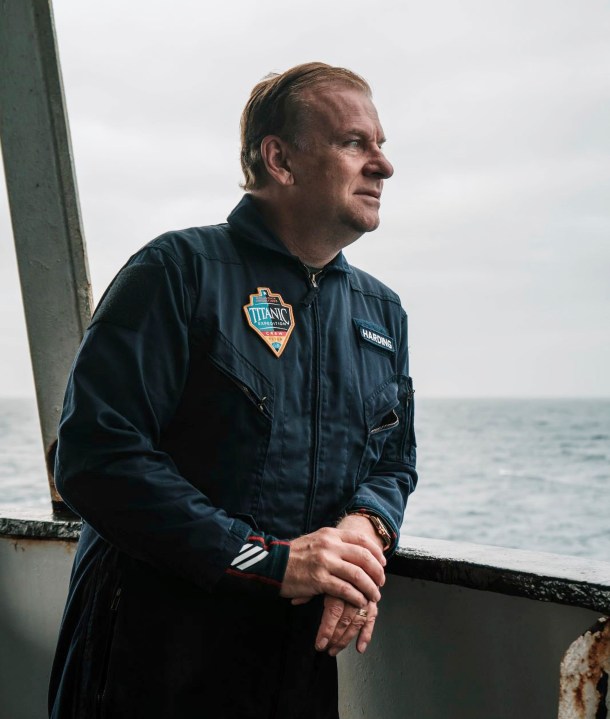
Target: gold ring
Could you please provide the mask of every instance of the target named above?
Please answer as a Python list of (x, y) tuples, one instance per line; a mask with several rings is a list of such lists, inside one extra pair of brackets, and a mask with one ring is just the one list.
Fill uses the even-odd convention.
[(365, 609), (358, 609), (356, 615), (364, 618), (368, 617), (368, 611)]

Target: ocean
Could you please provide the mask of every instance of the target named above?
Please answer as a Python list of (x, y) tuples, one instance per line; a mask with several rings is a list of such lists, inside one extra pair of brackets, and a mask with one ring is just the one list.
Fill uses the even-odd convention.
[[(610, 400), (540, 399), (416, 399), (419, 484), (409, 503), (403, 527), (405, 534), (559, 553), (610, 561)], [(0, 506), (48, 507), (49, 498), (34, 400), (24, 399), (0, 399)]]

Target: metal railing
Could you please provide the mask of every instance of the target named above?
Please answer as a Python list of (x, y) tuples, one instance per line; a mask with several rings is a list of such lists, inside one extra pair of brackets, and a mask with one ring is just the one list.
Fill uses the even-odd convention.
[[(91, 316), (92, 298), (66, 109), (51, 4), (49, 0), (4, 0), (0, 5), (0, 133), (11, 216), (44, 449), (46, 453), (55, 438), (69, 369)], [(49, 482), (53, 508), (60, 510), (63, 506), (49, 472)]]

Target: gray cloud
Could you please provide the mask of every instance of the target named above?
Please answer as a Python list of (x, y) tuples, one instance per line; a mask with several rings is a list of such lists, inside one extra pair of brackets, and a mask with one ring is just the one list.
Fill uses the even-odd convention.
[[(411, 317), (412, 368), (421, 393), (441, 395), (610, 395), (609, 276), (610, 264), (610, 144), (609, 7), (601, 1), (531, 0), (398, 2), (293, 2), (290, 7), (270, 0), (255, 4), (241, 0), (214, 7), (193, 0), (110, 2), (99, 5), (57, 0), (55, 10), (85, 227), (96, 297), (131, 252), (169, 228), (221, 221), (239, 198), (238, 116), (252, 85), (269, 71), (315, 58), (352, 67), (370, 80), (388, 138), (387, 151), (397, 170), (384, 192), (382, 228), (347, 250), (349, 258), (400, 291)], [(4, 337), (0, 394), (31, 391), (27, 360), (6, 208), (0, 206), (0, 316)]]

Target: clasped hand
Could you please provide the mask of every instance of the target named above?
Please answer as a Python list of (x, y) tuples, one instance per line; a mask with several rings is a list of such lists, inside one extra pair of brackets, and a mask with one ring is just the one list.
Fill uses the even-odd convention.
[(325, 594), (324, 610), (315, 643), (316, 648), (320, 651), (326, 650), (334, 657), (357, 636), (357, 651), (364, 652), (372, 636), (377, 611), (377, 604), (381, 597), (379, 589), (385, 582), (384, 568), (386, 560), (381, 549), (381, 544), (367, 519), (359, 517), (348, 517), (336, 528), (324, 528), (291, 541), (291, 550), (280, 594), (292, 599), (293, 604), (302, 604), (309, 601), (314, 595)]

